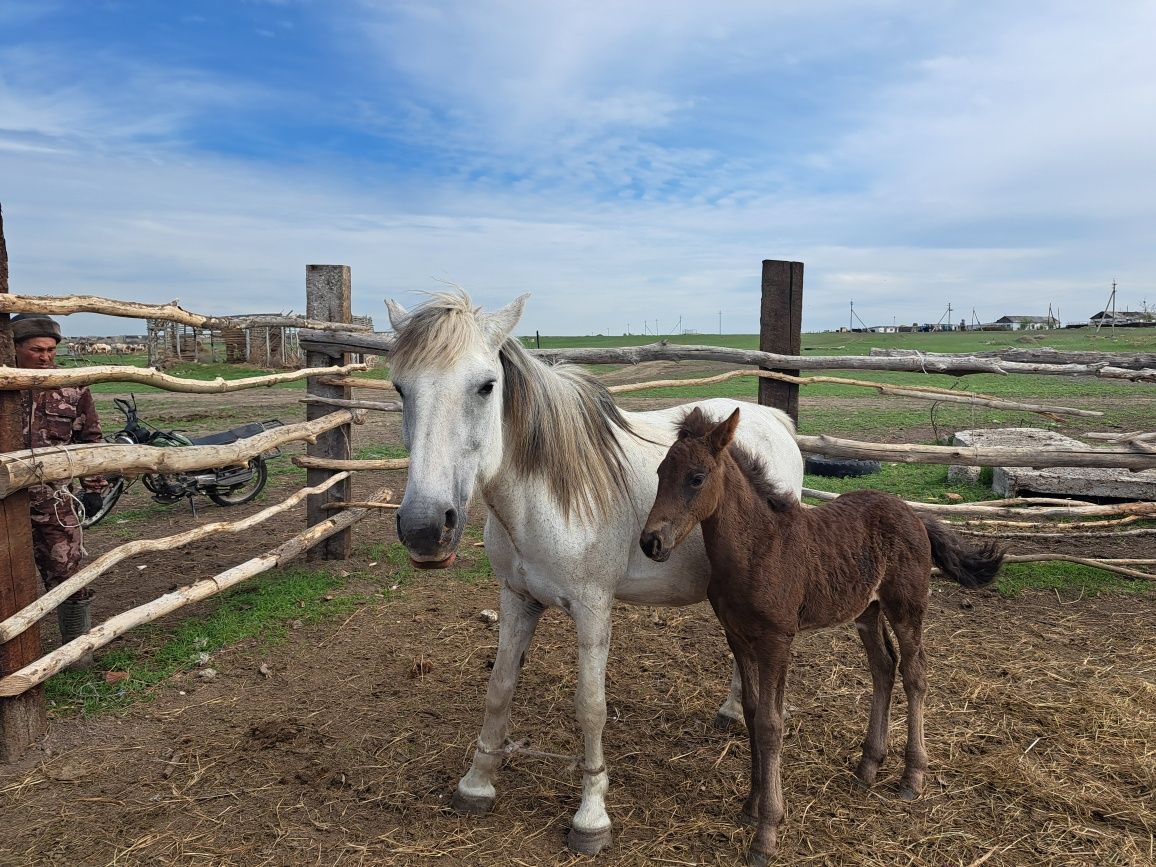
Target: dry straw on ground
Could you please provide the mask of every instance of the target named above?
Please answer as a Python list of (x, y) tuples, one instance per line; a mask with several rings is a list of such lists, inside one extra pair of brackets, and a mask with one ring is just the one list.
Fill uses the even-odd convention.
[[(513, 757), (503, 771), (495, 813), (477, 820), (452, 814), (447, 798), (469, 762), (497, 633), (475, 615), (494, 601), (493, 587), (453, 584), (436, 574), (405, 600), (370, 604), (346, 621), (298, 631), (272, 656), (240, 648), (213, 659), (220, 676), (202, 685), (191, 676), (120, 718), (55, 725), (50, 754), (0, 776), (0, 804), (9, 830), (0, 841), (1, 863), (90, 864), (585, 864), (564, 847), (564, 831), (578, 801), (581, 774), (566, 760)], [(912, 804), (893, 795), (901, 763), (894, 753), (873, 790), (857, 790), (851, 774), (866, 725), (869, 679), (853, 629), (824, 631), (798, 641), (791, 679), (784, 773), (788, 812), (779, 863), (827, 865), (1151, 865), (1156, 827), (1156, 651), (1150, 639), (1156, 618), (1148, 602), (1123, 600), (1069, 607), (1046, 595), (1014, 602), (937, 583), (926, 633), (931, 668), (927, 735), (932, 764), (925, 796)], [(741, 863), (749, 832), (733, 823), (745, 790), (748, 759), (745, 735), (711, 727), (728, 672), (724, 641), (707, 607), (684, 609), (618, 608), (608, 685), (609, 717), (606, 734), (616, 841), (595, 860), (602, 865)], [(572, 717), (574, 648), (571, 623), (555, 611), (542, 624), (516, 700), (513, 733), (537, 751), (577, 756), (580, 742)], [(904, 704), (898, 688), (891, 733), (892, 750), (903, 749)]]

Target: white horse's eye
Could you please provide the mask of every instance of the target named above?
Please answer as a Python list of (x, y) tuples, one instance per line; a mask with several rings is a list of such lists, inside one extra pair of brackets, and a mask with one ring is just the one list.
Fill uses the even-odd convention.
[(493, 392), (495, 385), (495, 381), (490, 381), (479, 387), (477, 393), (482, 396), (488, 396)]

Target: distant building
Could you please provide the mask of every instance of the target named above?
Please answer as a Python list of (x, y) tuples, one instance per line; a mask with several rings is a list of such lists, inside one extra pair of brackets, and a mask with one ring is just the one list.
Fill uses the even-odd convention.
[(1060, 323), (1054, 316), (1048, 315), (1044, 316), (1026, 315), (1011, 315), (1001, 317), (989, 325), (982, 326), (984, 329), (1013, 330), (1038, 330), (1058, 328)]
[(1156, 312), (1146, 310), (1142, 311), (1100, 311), (1089, 319), (1091, 325), (1110, 326), (1151, 326), (1156, 325)]

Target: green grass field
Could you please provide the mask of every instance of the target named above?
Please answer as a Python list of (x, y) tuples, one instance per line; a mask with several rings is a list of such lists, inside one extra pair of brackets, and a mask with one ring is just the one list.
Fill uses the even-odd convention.
[[(1044, 331), (904, 333), (898, 334), (837, 332), (805, 333), (801, 335), (802, 355), (867, 355), (872, 347), (915, 349), (923, 352), (966, 353), (1038, 346), (1044, 346), (1064, 351), (1137, 352), (1156, 352), (1156, 328), (1104, 329), (1097, 333), (1094, 329), (1081, 328)], [(657, 337), (650, 335), (541, 336), (540, 345), (542, 349), (636, 346), (651, 344), (660, 339), (676, 345), (706, 345), (748, 350), (758, 350), (758, 334), (708, 334), (700, 333)], [(521, 340), (528, 349), (538, 345), (534, 336), (521, 336)]]

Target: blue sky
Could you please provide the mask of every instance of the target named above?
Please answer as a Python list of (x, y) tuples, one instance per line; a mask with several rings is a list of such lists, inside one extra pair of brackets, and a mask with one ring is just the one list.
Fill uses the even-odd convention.
[[(14, 293), (91, 294), (150, 302), (172, 301), (208, 314), (303, 310), (306, 263), (343, 263), (352, 266), (355, 309), (386, 329), (384, 297), (411, 305), (453, 281), (488, 308), (532, 292), (519, 333), (577, 334), (700, 330), (757, 331), (762, 258), (805, 262), (804, 329), (819, 330), (847, 324), (851, 305), (867, 324), (940, 320), (951, 303), (954, 319), (1057, 311), (1064, 321), (1083, 320), (1102, 308), (1116, 279), (1119, 309), (1156, 303), (1156, 4), (1152, 2), (807, 0), (613, 0), (394, 2), (0, 0), (0, 186)], [(111, 333), (141, 329), (79, 314), (64, 322), (66, 334)]]

